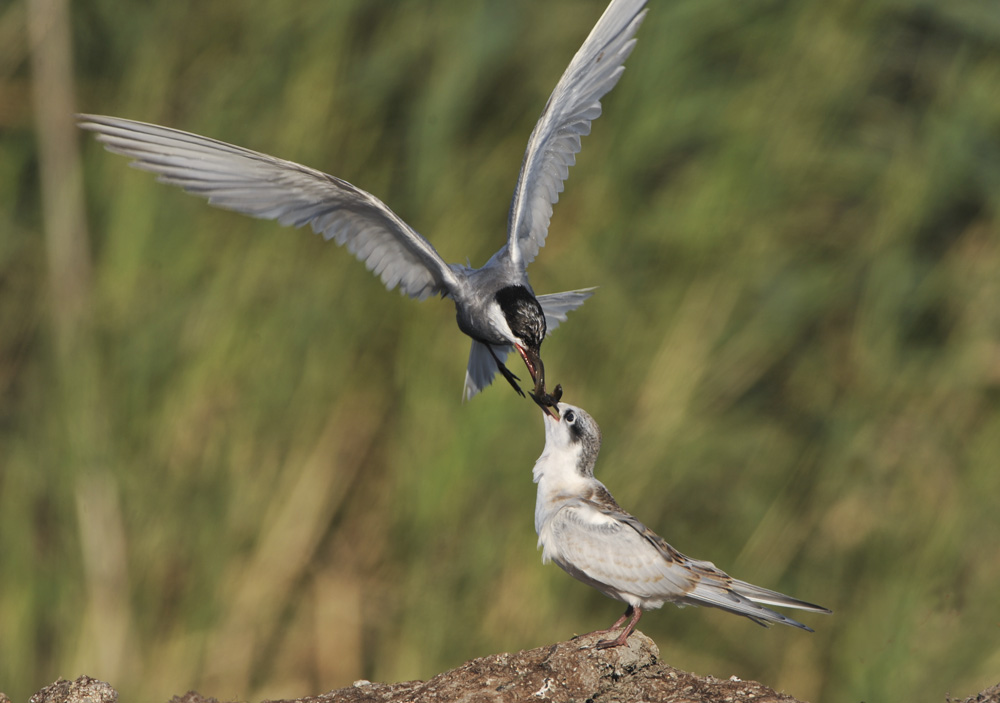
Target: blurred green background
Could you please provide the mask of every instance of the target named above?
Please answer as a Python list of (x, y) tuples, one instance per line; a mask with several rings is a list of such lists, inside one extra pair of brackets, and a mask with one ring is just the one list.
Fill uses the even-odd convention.
[[(391, 293), (346, 252), (314, 235), (218, 210), (129, 167), (68, 123), (74, 109), (130, 117), (197, 132), (314, 166), (372, 191), (432, 241), (446, 259), (481, 265), (504, 240), (507, 207), (528, 134), (563, 69), (603, 9), (604, 1), (258, 0), (234, 2), (78, 0), (61, 34), (58, 7), (15, 0), (0, 6), (0, 686), (17, 701), (57, 678), (85, 673), (114, 683), (124, 700), (161, 701), (192, 688), (219, 698), (294, 697), (370, 680), (424, 679), (476, 656), (543, 645), (611, 624), (622, 607), (541, 561), (534, 544), (532, 467), (544, 443), (540, 413), (502, 384), (463, 405), (460, 399), (469, 341), (456, 330), (451, 302), (415, 302)], [(831, 607), (834, 616), (803, 616), (817, 633), (758, 626), (715, 610), (665, 608), (642, 619), (667, 663), (696, 673), (753, 678), (809, 700), (933, 700), (972, 694), (1000, 680), (1000, 33), (1000, 4), (994, 0), (832, 0), (825, 2), (678, 0), (653, 3), (626, 71), (585, 143), (530, 276), (539, 294), (596, 285), (601, 290), (542, 347), (549, 378), (600, 421), (606, 441), (596, 471), (622, 504), (678, 548), (744, 579)]]

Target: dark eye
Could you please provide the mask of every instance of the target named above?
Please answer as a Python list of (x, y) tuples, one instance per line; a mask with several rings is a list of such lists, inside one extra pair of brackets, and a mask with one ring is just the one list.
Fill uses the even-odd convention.
[(563, 416), (564, 420), (569, 424), (574, 424), (576, 417), (573, 411), (569, 410), (569, 411), (565, 412)]

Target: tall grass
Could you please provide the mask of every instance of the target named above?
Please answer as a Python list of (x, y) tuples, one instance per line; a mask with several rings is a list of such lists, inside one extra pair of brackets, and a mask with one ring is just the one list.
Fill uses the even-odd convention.
[[(641, 621), (668, 663), (704, 674), (754, 678), (812, 700), (916, 700), (968, 695), (998, 681), (1000, 304), (1000, 3), (887, 0), (806, 3), (681, 1), (653, 4), (621, 83), (608, 98), (556, 208), (548, 242), (530, 271), (539, 293), (596, 285), (600, 291), (543, 345), (549, 377), (600, 421), (606, 440), (596, 473), (631, 511), (682, 550), (743, 578), (833, 608), (834, 616), (809, 618), (817, 633), (762, 628), (719, 612), (667, 608)], [(63, 301), (52, 298), (38, 185), (39, 115), (14, 105), (30, 93), (29, 44), (14, 30), (25, 14), (17, 2), (0, 12), (0, 177), (0, 688), (19, 701), (58, 676), (108, 678), (128, 700), (162, 700), (192, 688), (220, 698), (295, 697), (367, 679), (420, 679), (484, 653), (536, 646), (610, 624), (621, 607), (538, 560), (530, 469), (544, 442), (537, 409), (500, 386), (463, 405), (459, 398), (468, 348), (447, 302), (416, 303), (391, 293), (345, 252), (313, 235), (222, 212), (133, 170), (81, 135), (93, 268), (87, 336), (93, 353), (60, 361), (53, 325)], [(77, 109), (143, 119), (202, 133), (321, 168), (374, 192), (435, 244), (447, 260), (482, 263), (503, 241), (507, 205), (528, 133), (555, 82), (602, 9), (604, 0), (449, 4), (432, 0), (134, 4), (87, 0), (72, 5)]]

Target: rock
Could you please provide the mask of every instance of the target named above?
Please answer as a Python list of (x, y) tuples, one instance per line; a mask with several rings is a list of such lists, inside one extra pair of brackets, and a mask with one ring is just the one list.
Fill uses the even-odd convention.
[[(419, 700), (442, 703), (517, 703), (533, 701), (555, 703), (622, 703), (636, 701), (655, 701), (663, 703), (801, 703), (756, 682), (696, 676), (661, 663), (656, 645), (642, 633), (634, 632), (627, 647), (599, 650), (592, 648), (601, 636), (588, 635), (536, 649), (493, 655), (473, 660), (429, 680), (384, 684), (361, 680), (348, 687), (311, 697), (268, 703), (400, 703)], [(33, 696), (29, 703), (116, 703), (119, 696), (109, 684), (84, 676), (73, 682), (60, 679)], [(1000, 703), (999, 685), (966, 699), (962, 703)], [(172, 699), (169, 703), (220, 703), (214, 698), (206, 698), (193, 691)], [(0, 703), (10, 703), (9, 699), (0, 692)], [(949, 698), (946, 703), (960, 702)]]
[(81, 676), (74, 681), (59, 679), (30, 697), (30, 703), (118, 703), (118, 692), (107, 683), (87, 676)]
[(948, 703), (1000, 703), (1000, 682), (998, 684), (975, 695), (961, 701), (957, 701), (950, 698), (947, 699)]
[[(476, 659), (424, 682), (416, 681), (393, 684), (380, 684), (360, 681), (351, 686), (314, 697), (296, 699), (295, 703), (392, 703), (417, 700), (456, 703), (488, 702), (513, 703), (532, 701), (559, 703), (572, 701), (602, 703), (649, 700), (677, 702), (716, 701), (795, 702), (791, 698), (755, 682), (729, 681), (698, 677), (675, 669), (658, 662), (659, 653), (654, 643), (639, 631), (631, 636), (627, 647), (597, 650), (592, 647), (601, 637), (589, 635), (545, 647), (513, 653), (498, 654)], [(271, 703), (293, 703), (289, 701), (275, 701)]]
[(216, 698), (206, 698), (194, 691), (190, 691), (182, 696), (174, 696), (168, 703), (220, 703)]

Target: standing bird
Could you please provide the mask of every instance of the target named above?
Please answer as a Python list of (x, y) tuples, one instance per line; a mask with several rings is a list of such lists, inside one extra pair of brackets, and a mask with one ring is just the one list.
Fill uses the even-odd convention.
[(546, 444), (533, 469), (534, 482), (538, 484), (535, 523), (544, 562), (553, 561), (571, 576), (628, 605), (627, 610), (604, 634), (617, 629), (628, 617), (632, 619), (616, 639), (598, 641), (596, 648), (623, 646), (636, 625), (644, 609), (659, 609), (665, 602), (715, 607), (748, 618), (761, 625), (781, 623), (812, 631), (809, 627), (759, 604), (830, 613), (828, 609), (732, 578), (707, 561), (698, 561), (681, 554), (620, 506), (593, 473), (601, 443), (601, 431), (592, 417), (580, 408), (560, 403), (555, 412), (544, 414)]
[(158, 174), (158, 181), (178, 186), (220, 207), (298, 227), (309, 224), (315, 232), (346, 247), (387, 285), (419, 300), (435, 294), (454, 300), (459, 329), (473, 339), (462, 398), (469, 399), (491, 383), (497, 370), (523, 396), (516, 377), (503, 365), (508, 353), (515, 348), (524, 361), (534, 383), (533, 395), (543, 408), (556, 404), (559, 393), (548, 395), (540, 349), (543, 338), (594, 292), (592, 288), (535, 297), (525, 269), (544, 244), (553, 208), (592, 121), (601, 114), (601, 98), (614, 87), (635, 44), (634, 36), (643, 18), (645, 0), (612, 0), (557, 84), (529, 138), (509, 211), (507, 242), (480, 268), (445, 262), (431, 244), (376, 197), (343, 180), (302, 165), (190, 133), (116, 117), (79, 115), (79, 127), (93, 131), (108, 150), (133, 158), (132, 166)]

